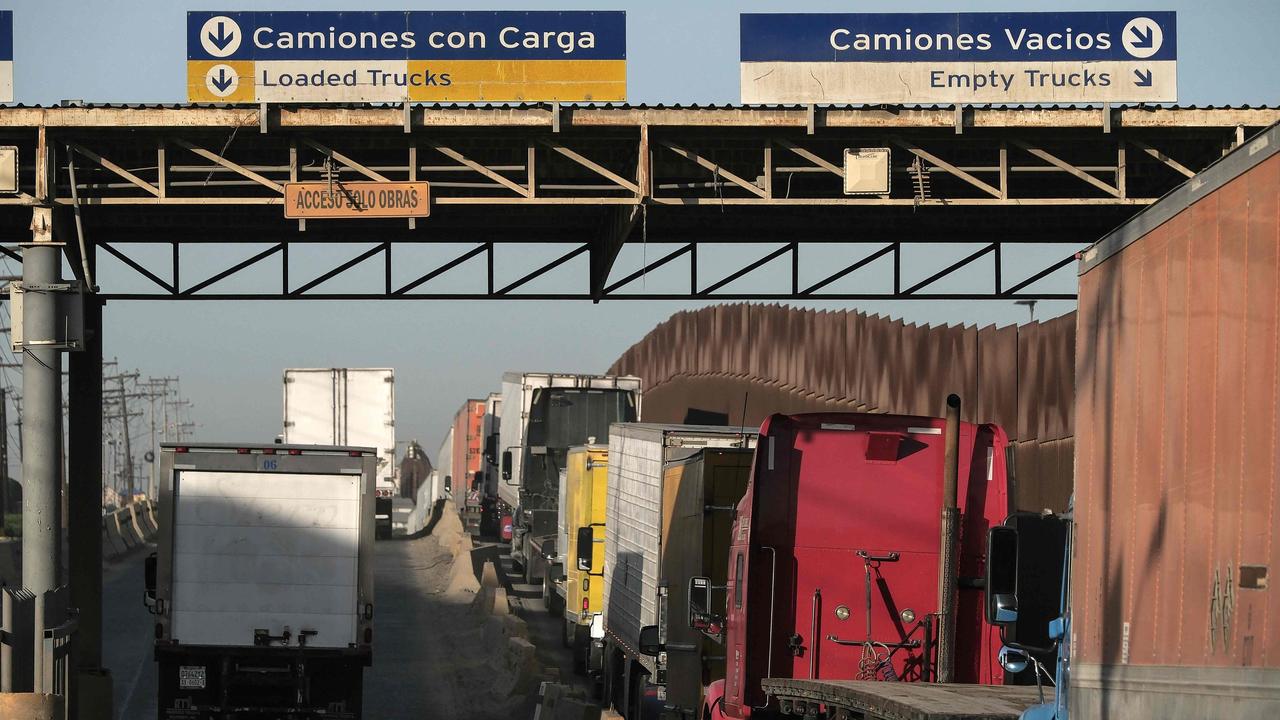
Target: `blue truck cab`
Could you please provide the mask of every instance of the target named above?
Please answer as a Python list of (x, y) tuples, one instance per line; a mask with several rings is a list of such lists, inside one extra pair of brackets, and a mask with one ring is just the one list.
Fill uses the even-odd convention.
[[(1000, 628), (1002, 644), (999, 661), (1017, 684), (1034, 684), (1041, 689), (1041, 703), (1026, 709), (1020, 720), (1067, 720), (1070, 664), (1070, 563), (1073, 532), (1071, 508), (1065, 513), (1013, 513), (1002, 525), (991, 528), (988, 534), (988, 558), (985, 581), (987, 622)], [(1043, 686), (1051, 684), (1052, 698)], [(1054, 666), (1053, 674), (1046, 668)]]

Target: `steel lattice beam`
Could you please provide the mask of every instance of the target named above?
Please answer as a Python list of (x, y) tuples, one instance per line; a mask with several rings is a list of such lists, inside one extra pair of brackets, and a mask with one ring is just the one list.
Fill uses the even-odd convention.
[[(1023, 276), (1007, 280), (1003, 249), (1015, 243), (1082, 247), (1148, 205), (1257, 129), (1280, 119), (1280, 109), (1088, 108), (690, 108), (614, 107), (406, 108), (273, 106), (248, 108), (0, 108), (0, 131), (28, 162), (38, 152), (67, 154), (48, 179), (21, 167), (18, 194), (0, 198), (0, 225), (17, 237), (25, 231), (35, 201), (76, 210), (78, 237), (101, 246), (140, 290), (102, 284), (107, 298), (524, 298), (780, 298), (795, 299), (1060, 297), (1041, 283), (1072, 262), (1062, 251), (1044, 267), (1017, 266)], [(432, 216), (408, 221), (285, 221), (280, 207), (285, 182), (320, 180), (425, 180), (432, 185)], [(883, 196), (845, 196), (843, 152), (856, 147), (893, 147), (891, 192)], [(308, 243), (349, 243), (353, 258), (291, 283), (290, 265)], [(504, 280), (492, 270), (505, 245), (562, 244), (567, 249)], [(183, 246), (224, 243), (231, 257), (246, 257), (230, 246), (260, 242), (267, 248), (215, 271), (183, 261)], [(905, 267), (904, 250), (921, 242), (965, 243), (967, 256), (940, 268)], [(403, 281), (401, 244), (462, 243), (468, 249), (435, 267), (414, 267)], [(678, 261), (689, 265), (688, 289), (656, 295), (634, 292), (634, 281)], [(324, 284), (378, 257), (384, 266), (379, 287), (350, 293), (323, 293)], [(483, 288), (461, 293), (432, 292), (433, 281), (484, 255)], [(240, 295), (213, 292), (214, 286), (280, 257), (280, 277)], [(849, 257), (811, 274), (802, 262), (813, 243), (849, 244)], [(660, 243), (676, 247), (645, 268), (617, 268), (629, 244)], [(171, 271), (148, 267), (134, 244), (169, 246)], [(552, 273), (572, 289), (551, 295), (519, 292)], [(708, 265), (712, 247), (774, 244)], [(874, 265), (893, 285), (859, 291), (861, 272)], [(777, 292), (744, 292), (762, 279)], [(564, 280), (585, 259), (585, 278)], [(183, 286), (182, 275), (203, 279)]]

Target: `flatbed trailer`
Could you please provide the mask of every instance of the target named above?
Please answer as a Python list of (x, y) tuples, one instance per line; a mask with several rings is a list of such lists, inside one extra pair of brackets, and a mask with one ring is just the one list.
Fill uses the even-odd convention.
[[(1040, 694), (1034, 686), (917, 683), (847, 680), (820, 680), (770, 678), (761, 680), (762, 689), (770, 696), (777, 697), (782, 715), (827, 718), (834, 720), (1011, 720), (1016, 720), (1026, 709), (1041, 702)], [(1052, 688), (1044, 688), (1045, 701), (1052, 699)]]

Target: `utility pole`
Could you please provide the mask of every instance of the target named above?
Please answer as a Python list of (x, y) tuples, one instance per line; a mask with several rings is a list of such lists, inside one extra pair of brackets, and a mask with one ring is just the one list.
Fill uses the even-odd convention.
[(125, 384), (126, 379), (136, 379), (140, 377), (140, 373), (134, 372), (132, 373), (119, 373), (113, 376), (104, 378), (104, 380), (115, 380), (118, 384), (117, 395), (120, 406), (120, 417), (122, 421), (123, 437), (123, 447), (126, 478), (126, 488), (128, 495), (128, 502), (132, 502), (135, 491), (135, 483), (134, 468), (129, 427), (129, 420), (131, 416), (128, 411), (127, 398), (131, 397), (126, 393)]
[[(144, 396), (149, 400), (151, 462), (149, 462), (149, 476), (148, 497), (155, 498), (158, 491), (158, 468), (159, 448), (157, 432), (157, 411), (156, 400), (160, 399), (163, 407), (167, 399), (170, 383), (179, 381), (177, 377), (149, 377), (146, 383), (141, 382), (137, 383), (140, 387), (145, 387), (147, 391)], [(167, 438), (167, 406), (165, 406), (165, 420), (164, 427)]]
[(185, 407), (189, 407), (193, 404), (188, 400), (174, 399), (169, 403), (174, 409), (173, 419), (172, 420), (175, 433), (174, 441), (179, 442), (183, 442), (183, 434), (182, 432), (184, 427), (194, 427), (194, 423), (185, 423), (182, 421), (181, 408)]

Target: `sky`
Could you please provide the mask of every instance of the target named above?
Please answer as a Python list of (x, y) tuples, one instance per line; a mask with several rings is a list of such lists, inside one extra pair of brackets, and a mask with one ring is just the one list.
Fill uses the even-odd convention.
[[(698, 304), (674, 302), (581, 303), (577, 302), (364, 302), (189, 303), (115, 302), (106, 307), (105, 354), (148, 376), (180, 376), (200, 438), (211, 441), (268, 441), (281, 431), (281, 371), (287, 367), (393, 367), (397, 376), (397, 427), (400, 440), (419, 439), (433, 457), (452, 416), (465, 400), (498, 389), (503, 370), (603, 371), (628, 347), (672, 313)], [(644, 2), (488, 2), (472, 7), (460, 2), (379, 2), (375, 9), (350, 0), (191, 2), (168, 0), (23, 0), (6, 5), (15, 11), (15, 98), (18, 103), (51, 104), (67, 98), (93, 102), (184, 102), (186, 10), (622, 9), (628, 11), (628, 98), (633, 103), (735, 103), (738, 99), (738, 12), (880, 12), (1113, 10), (1115, 2), (888, 2), (648, 0)], [(1129, 1), (1125, 10), (1175, 10), (1178, 14), (1179, 104), (1280, 104), (1280, 80), (1276, 79), (1275, 29), (1280, 26), (1280, 1)], [(929, 323), (1005, 324), (1026, 321), (1027, 309), (1007, 302), (946, 302), (912, 301), (819, 305), (826, 308), (854, 308)], [(1038, 317), (1069, 312), (1071, 303), (1042, 303)], [(209, 257), (211, 272), (227, 262)]]

